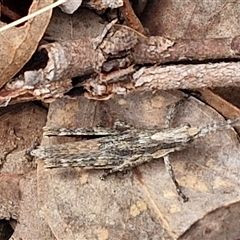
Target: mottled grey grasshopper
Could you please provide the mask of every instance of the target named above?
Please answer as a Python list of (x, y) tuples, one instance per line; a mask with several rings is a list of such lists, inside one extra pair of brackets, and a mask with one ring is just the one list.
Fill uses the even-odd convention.
[(175, 128), (160, 129), (137, 129), (127, 125), (117, 120), (112, 128), (105, 128), (99, 127), (76, 129), (72, 130), (63, 128), (59, 129), (54, 129), (44, 128), (44, 135), (88, 135), (103, 136), (94, 139), (78, 141), (78, 142), (59, 144), (46, 147), (41, 146), (31, 152), (31, 155), (43, 159), (45, 163), (45, 168), (74, 167), (81, 167), (85, 169), (109, 169), (102, 175), (101, 179), (112, 173), (126, 170), (147, 162), (157, 159), (163, 158), (167, 169), (175, 185), (177, 192), (186, 202), (188, 199), (182, 192), (176, 179), (171, 165), (168, 158), (168, 154), (185, 148), (194, 140), (215, 131), (227, 129), (238, 122), (240, 118), (211, 124), (201, 127), (192, 127), (186, 124)]

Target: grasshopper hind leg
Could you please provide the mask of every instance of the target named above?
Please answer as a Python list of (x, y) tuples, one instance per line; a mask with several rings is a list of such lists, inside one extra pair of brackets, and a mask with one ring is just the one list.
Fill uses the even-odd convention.
[(107, 176), (108, 176), (114, 173), (120, 172), (124, 172), (129, 170), (137, 166), (142, 164), (143, 163), (147, 161), (145, 160), (143, 160), (142, 155), (135, 155), (130, 159), (126, 160), (121, 164), (120, 165), (115, 167), (111, 169), (106, 171), (106, 172), (102, 174), (100, 178), (101, 180), (105, 180)]
[(169, 174), (175, 186), (176, 190), (178, 194), (183, 200), (183, 202), (187, 202), (189, 199), (182, 191), (178, 182), (176, 179), (175, 174), (173, 170), (172, 166), (169, 160), (169, 155), (167, 155), (163, 157), (165, 166), (167, 171)]

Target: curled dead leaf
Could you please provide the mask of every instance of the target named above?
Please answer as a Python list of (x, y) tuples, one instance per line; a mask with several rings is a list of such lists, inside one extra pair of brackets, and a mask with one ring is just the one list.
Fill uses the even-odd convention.
[[(49, 22), (51, 17), (51, 10), (48, 11), (29, 20), (23, 26), (11, 28), (7, 30), (0, 33), (0, 57), (1, 61), (0, 68), (0, 88), (12, 77), (19, 71), (30, 58), (37, 47), (39, 42), (42, 37)], [(54, 0), (42, 0), (40, 1), (34, 0), (29, 10), (29, 14), (30, 13), (34, 12), (52, 3)], [(0, 22), (0, 27), (5, 25), (4, 23)]]
[(51, 82), (47, 84), (39, 84), (33, 85), (29, 84), (25, 84), (24, 80), (20, 79), (7, 83), (0, 91), (0, 106), (8, 106), (6, 105), (22, 102), (26, 102), (30, 101), (39, 100), (49, 103), (53, 101), (57, 98), (63, 97), (64, 94), (72, 88), (72, 83), (71, 79), (65, 79), (60, 81), (52, 82)]

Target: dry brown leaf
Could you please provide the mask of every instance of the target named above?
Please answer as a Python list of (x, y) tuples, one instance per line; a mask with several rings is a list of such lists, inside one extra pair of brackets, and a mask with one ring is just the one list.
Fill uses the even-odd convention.
[[(18, 151), (26, 149), (31, 147), (34, 141), (40, 141), (41, 139), (42, 128), (46, 121), (46, 117), (47, 111), (37, 106), (32, 103), (26, 103), (5, 108), (1, 108), (0, 115), (1, 119), (0, 124), (0, 143), (1, 141), (0, 150), (0, 169), (4, 169), (3, 173), (4, 172), (12, 172), (16, 173), (18, 167), (16, 166), (20, 160), (12, 164), (12, 168), (8, 163), (8, 167), (4, 164), (4, 152), (10, 151), (12, 149), (16, 146)], [(17, 172), (18, 174), (24, 172)]]
[[(16, 220), (16, 226), (14, 226), (14, 232), (10, 239), (23, 239), (54, 240), (55, 238), (52, 233), (45, 221), (41, 218), (38, 206), (37, 193), (37, 184), (36, 171), (33, 171), (23, 176), (24, 175), (13, 174), (9, 173), (0, 175), (1, 186), (0, 187), (0, 201), (1, 205), (0, 212), (0, 219)], [(17, 160), (17, 154), (14, 159)]]
[(36, 171), (32, 171), (27, 174), (20, 180), (19, 185), (19, 189), (21, 192), (21, 205), (19, 213), (18, 222), (14, 230), (12, 237), (12, 239), (27, 239), (48, 240), (54, 240), (56, 239), (53, 235), (51, 230), (47, 224), (43, 219), (41, 215), (41, 209), (39, 209), (38, 200), (37, 184)]
[[(51, 16), (51, 10), (31, 19), (21, 27), (15, 27), (7, 30), (0, 33), (0, 47), (1, 45), (0, 54), (1, 63), (0, 66), (0, 87), (1, 87), (15, 75), (24, 65), (30, 58), (36, 49), (40, 40), (41, 39), (50, 20)], [(54, 0), (42, 0), (40, 1), (34, 0), (29, 10), (30, 13), (42, 8), (52, 3)], [(2, 23), (0, 23), (0, 27), (5, 25)]]
[[(45, 125), (46, 117), (46, 111), (39, 107), (31, 103), (26, 104), (19, 104), (5, 108), (1, 108), (0, 113), (1, 118), (0, 135), (0, 153), (0, 161), (0, 179), (1, 183), (0, 190), (0, 219), (16, 219), (16, 224), (13, 228), (14, 232), (10, 239), (30, 239), (47, 240), (55, 239), (47, 225), (40, 215), (40, 209), (38, 208), (37, 193), (37, 188), (36, 179), (37, 181), (36, 165), (35, 161), (26, 155), (26, 150), (32, 148), (35, 141), (40, 141), (43, 126)], [(17, 148), (17, 150), (12, 152), (11, 151), (13, 143)], [(10, 152), (12, 154), (5, 155)]]
[[(238, 206), (240, 193), (239, 174), (239, 144), (236, 139), (235, 131), (229, 131), (213, 134), (197, 141), (184, 151), (173, 154), (171, 158), (176, 175), (184, 192), (190, 198), (190, 202), (184, 204), (179, 200), (172, 183), (161, 161), (147, 164), (139, 167), (122, 179), (117, 176), (111, 176), (104, 183), (98, 179), (102, 171), (82, 171), (78, 169), (61, 169), (45, 171), (41, 161), (38, 166), (38, 183), (36, 183), (35, 172), (20, 181), (20, 187), (23, 204), (18, 212), (20, 224), (16, 228), (14, 238), (34, 239), (35, 238), (44, 240), (53, 238), (73, 240), (80, 239), (117, 239), (121, 236), (126, 239), (176, 239), (181, 236), (191, 239), (198, 239), (199, 234), (206, 230), (205, 234), (211, 232), (212, 239), (222, 239), (227, 236), (227, 231), (223, 235), (218, 226), (232, 230), (230, 239), (239, 238), (238, 229), (232, 224), (240, 216), (227, 213), (231, 210), (237, 212), (233, 205)], [(138, 127), (158, 127), (163, 126), (167, 110), (167, 105), (174, 102), (179, 98), (165, 92), (156, 91), (152, 93), (135, 91), (126, 96), (115, 96), (109, 101), (101, 103), (81, 98), (77, 101), (62, 99), (51, 105), (48, 118), (48, 126), (67, 127), (77, 127), (101, 124), (110, 124), (118, 118)], [(223, 119), (217, 113), (201, 103), (192, 99), (180, 106), (174, 125), (178, 125), (184, 122), (188, 122), (195, 126)], [(44, 144), (51, 144), (64, 139), (44, 138)], [(230, 7), (233, 3), (229, 5), (222, 5), (219, 12)], [(165, 12), (174, 18), (178, 8), (173, 13)], [(52, 230), (52, 237), (49, 229), (45, 224), (44, 219)], [(38, 216), (40, 210), (43, 214), (44, 220)], [(227, 220), (222, 224), (213, 220)], [(165, 1), (165, 5), (172, 2), (176, 8), (174, 1)], [(111, 93), (112, 89), (108, 86), (106, 90)], [(178, 16), (176, 25), (182, 17)], [(154, 1), (156, 10), (158, 1)], [(170, 30), (174, 33), (174, 24)], [(195, 6), (197, 13), (199, 9), (199, 6)], [(215, 212), (219, 213), (212, 217)], [(32, 217), (27, 219), (28, 214)], [(38, 192), (38, 202), (36, 196)], [(165, 11), (164, 7), (160, 8)], [(158, 17), (162, 15), (158, 13)]]
[[(217, 240), (234, 239), (239, 239), (240, 233), (239, 227), (240, 209), (240, 202), (236, 202), (227, 206), (224, 206), (209, 213), (193, 225), (184, 235), (179, 238), (179, 240), (201, 240), (205, 239), (210, 240), (214, 240), (219, 239)], [(228, 224), (229, 221), (232, 224)]]
[(3, 172), (0, 176), (1, 185), (0, 188), (0, 219), (6, 219), (8, 220), (12, 218), (13, 219), (18, 219), (20, 206), (20, 196), (19, 183), (22, 176), (17, 174), (5, 173), (4, 175)]
[[(41, 163), (38, 169), (38, 180), (39, 197), (47, 221), (57, 238), (73, 240), (76, 236), (81, 239), (87, 238), (92, 239), (99, 233), (104, 234), (110, 239), (119, 239), (119, 236), (124, 236), (128, 239), (139, 239), (139, 236), (143, 236), (147, 239), (161, 239), (161, 235), (168, 239), (177, 239), (197, 221), (209, 212), (215, 209), (240, 200), (240, 194), (239, 173), (235, 170), (239, 167), (239, 145), (234, 131), (230, 130), (209, 135), (205, 138), (196, 141), (183, 151), (171, 155), (171, 159), (176, 175), (184, 192), (191, 200), (184, 204), (178, 196), (162, 161), (158, 161), (141, 166), (131, 172), (126, 177), (110, 176), (104, 183), (98, 179), (102, 171), (82, 171), (78, 168), (55, 169), (46, 171)], [(58, 127), (80, 127), (101, 124), (108, 125), (116, 119), (123, 120), (137, 127), (160, 127), (164, 125), (168, 105), (176, 101), (176, 97), (165, 92), (141, 93), (136, 91), (124, 96), (115, 96), (108, 101), (99, 103), (79, 97), (79, 101), (67, 100), (57, 100), (51, 106), (49, 113), (47, 126)], [(174, 126), (178, 126), (184, 122), (188, 122), (195, 126), (200, 126), (207, 123), (223, 120), (215, 111), (193, 99), (182, 104), (176, 115)], [(53, 144), (64, 139), (58, 138), (44, 138), (44, 144)], [(65, 115), (64, 119), (59, 116)]]
[[(12, 219), (16, 220), (13, 234), (10, 239), (23, 239), (54, 240), (55, 238), (52, 233), (45, 221), (44, 222), (40, 214), (40, 209), (38, 208), (37, 189), (37, 177), (36, 170), (24, 174), (8, 173), (1, 173), (0, 178), (1, 183), (0, 190), (0, 201), (1, 205), (0, 210), (0, 219), (6, 219), (11, 221)], [(18, 158), (24, 157), (25, 151), (17, 152), (11, 156), (15, 161), (15, 165), (19, 165), (22, 163), (16, 163), (20, 159)], [(16, 173), (19, 170), (13, 169)]]

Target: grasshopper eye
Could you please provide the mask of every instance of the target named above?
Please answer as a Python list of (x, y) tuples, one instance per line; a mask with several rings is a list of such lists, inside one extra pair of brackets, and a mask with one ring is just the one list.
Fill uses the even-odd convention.
[(181, 124), (180, 127), (184, 127), (185, 126), (189, 128), (191, 128), (191, 125), (189, 123), (185, 122)]
[(120, 131), (124, 131), (128, 129), (132, 129), (131, 128), (133, 129), (134, 128), (130, 125), (126, 123), (125, 122), (118, 119), (117, 119), (114, 124), (113, 128), (119, 130)]

